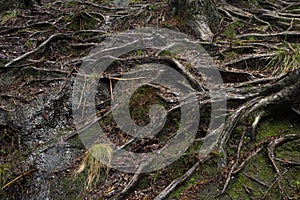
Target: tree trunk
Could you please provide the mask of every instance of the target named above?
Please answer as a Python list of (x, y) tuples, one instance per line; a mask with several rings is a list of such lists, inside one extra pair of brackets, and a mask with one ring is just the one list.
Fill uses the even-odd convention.
[(212, 0), (170, 0), (169, 3), (173, 10), (173, 15), (177, 15), (186, 21), (186, 25), (191, 29), (194, 34), (202, 40), (211, 41), (213, 37), (213, 32), (215, 32), (220, 19), (218, 11), (215, 4)]

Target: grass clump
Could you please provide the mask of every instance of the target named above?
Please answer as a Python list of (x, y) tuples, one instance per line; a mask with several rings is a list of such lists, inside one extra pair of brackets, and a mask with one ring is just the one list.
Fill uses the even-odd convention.
[(266, 67), (267, 69), (271, 69), (274, 70), (272, 74), (273, 75), (288, 73), (289, 72), (294, 71), (300, 68), (300, 47), (298, 46), (296, 46), (288, 45), (288, 48), (282, 48), (277, 51), (275, 55), (268, 63)]
[(112, 158), (112, 154), (113, 152), (111, 146), (108, 144), (95, 144), (86, 152), (84, 157), (81, 163), (78, 168), (75, 172), (75, 176), (82, 172), (86, 169), (88, 170), (88, 174), (86, 182), (86, 187), (89, 188), (94, 184), (98, 183), (100, 179), (103, 175), (107, 175), (109, 171)]

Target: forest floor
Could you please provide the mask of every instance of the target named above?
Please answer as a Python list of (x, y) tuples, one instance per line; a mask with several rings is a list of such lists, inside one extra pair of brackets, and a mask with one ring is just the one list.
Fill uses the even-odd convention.
[[(0, 20), (0, 162), (0, 199), (170, 199), (300, 199), (300, 127), (299, 108), (290, 109), (288, 104), (284, 110), (275, 110), (266, 117), (262, 117), (252, 131), (247, 129), (249, 122), (245, 121), (236, 126), (230, 135), (226, 147), (226, 153), (211, 151), (209, 159), (199, 162), (199, 152), (208, 130), (210, 117), (211, 105), (203, 105), (200, 110), (202, 116), (195, 139), (184, 154), (176, 161), (162, 169), (137, 175), (112, 169), (91, 187), (86, 188), (87, 170), (74, 177), (74, 173), (83, 159), (86, 150), (76, 131), (72, 114), (72, 88), (76, 77), (82, 76), (80, 68), (84, 62), (83, 58), (105, 40), (115, 33), (147, 27), (166, 28), (185, 33), (196, 40), (213, 59), (221, 75), (224, 87), (238, 90), (247, 85), (250, 94), (252, 85), (278, 83), (285, 74), (300, 69), (300, 3), (296, 0), (270, 0), (261, 2), (253, 0), (246, 3), (218, 3), (217, 7), (222, 18), (212, 41), (201, 41), (189, 31), (183, 20), (171, 15), (172, 11), (165, 1), (151, 1), (135, 0), (125, 7), (115, 7), (111, 1), (59, 1), (43, 0), (41, 6), (36, 5), (30, 9), (15, 9), (2, 14)], [(112, 63), (101, 78), (96, 96), (97, 121), (114, 144), (135, 153), (150, 152), (163, 147), (179, 128), (180, 112), (171, 100), (173, 96), (159, 88), (147, 86), (139, 88), (131, 98), (130, 111), (136, 123), (143, 126), (149, 123), (149, 107), (155, 103), (162, 104), (171, 110), (164, 127), (155, 138), (135, 140), (119, 128), (112, 118), (110, 103), (113, 99), (111, 91), (121, 79), (122, 75), (135, 65), (152, 62), (163, 64), (174, 64), (172, 60), (178, 58), (170, 52), (166, 52), (163, 56), (153, 49), (140, 49), (122, 55), (120, 60)], [(235, 97), (227, 103), (227, 113), (240, 108), (247, 99)], [(180, 59), (185, 69), (195, 77), (201, 76), (191, 69), (185, 59)]]

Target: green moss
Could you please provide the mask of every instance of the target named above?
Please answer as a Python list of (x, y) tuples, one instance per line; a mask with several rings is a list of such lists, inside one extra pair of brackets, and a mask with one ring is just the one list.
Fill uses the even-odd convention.
[(25, 46), (29, 48), (32, 47), (33, 47), (33, 42), (29, 40), (28, 39), (25, 43)]
[(285, 143), (277, 148), (275, 153), (277, 157), (284, 160), (285, 159), (287, 159), (291, 161), (300, 162), (300, 139), (292, 141), (290, 141)]
[(151, 106), (155, 104), (158, 104), (164, 106), (164, 101), (159, 96), (155, 94), (155, 90), (153, 88), (147, 87), (142, 87), (135, 91), (131, 97), (129, 106), (130, 110), (130, 113), (132, 117), (138, 124), (143, 125), (150, 123), (149, 112)]
[(175, 58), (177, 54), (176, 52), (165, 50), (164, 50), (160, 52), (159, 55), (160, 56), (169, 56)]
[[(272, 164), (268, 158), (267, 150), (265, 145), (263, 151), (249, 160), (244, 167), (236, 177), (232, 179), (226, 191), (232, 199), (281, 199), (280, 191), (278, 188), (278, 184), (275, 184), (271, 187), (270, 187), (276, 179), (276, 172)], [(292, 134), (298, 134), (300, 129), (299, 121), (289, 115), (284, 115), (284, 114), (277, 118), (269, 118), (261, 121), (257, 130), (256, 141), (261, 141), (272, 136)], [(276, 149), (276, 156), (283, 159), (286, 158), (299, 158), (299, 140), (284, 144)], [(300, 180), (298, 173), (295, 168), (290, 168), (281, 180), (281, 185), (287, 193), (290, 192), (291, 196), (296, 196), (295, 190), (297, 190), (296, 186), (291, 186), (290, 182), (293, 180)], [(239, 140), (243, 130), (243, 127), (237, 127), (233, 133), (227, 149), (228, 156), (236, 156), (237, 141)], [(254, 145), (247, 136), (244, 139), (244, 144), (241, 153), (242, 156), (244, 152), (249, 152), (249, 147)], [(265, 183), (267, 187), (261, 185), (255, 181), (247, 177), (246, 174), (251, 177), (255, 178)], [(277, 162), (279, 169), (283, 172), (286, 166), (284, 166)]]
[(99, 22), (95, 19), (93, 19), (85, 17), (83, 19), (83, 29), (94, 29), (98, 23)]
[(257, 128), (257, 132), (256, 137), (258, 142), (259, 141), (268, 137), (279, 135), (291, 134), (295, 134), (299, 133), (300, 128), (299, 125), (295, 124), (292, 125), (288, 118), (281, 119), (277, 119), (271, 118), (272, 119), (268, 119), (261, 122), (258, 129)]
[(1, 25), (6, 23), (6, 22), (11, 20), (16, 19), (17, 15), (18, 14), (16, 10), (11, 10), (13, 11), (9, 11), (7, 12), (1, 17), (0, 22)]
[(74, 22), (67, 25), (67, 27), (68, 30), (77, 31), (75, 30), (80, 30), (80, 26), (78, 22)]
[(252, 185), (248, 183), (248, 179), (243, 175), (239, 175), (237, 178), (232, 180), (233, 184), (230, 185), (228, 189), (228, 192), (231, 198), (234, 199), (244, 199), (242, 200), (250, 199), (248, 195), (246, 194), (245, 193), (244, 186), (251, 187), (251, 188), (253, 187)]
[(250, 41), (255, 41), (256, 39), (256, 37), (252, 36), (251, 36), (247, 39)]
[(137, 189), (135, 190), (138, 190), (146, 188), (150, 186), (150, 181), (146, 178), (144, 178), (140, 180), (137, 186)]
[(63, 6), (66, 8), (70, 8), (77, 5), (77, 3), (78, 5), (77, 0), (73, 0), (75, 1), (69, 1), (65, 2)]
[(224, 32), (223, 33), (224, 36), (232, 40), (235, 38), (237, 33), (236, 32), (235, 27), (236, 29), (236, 25), (237, 24), (233, 23), (231, 24), (225, 28)]
[[(22, 160), (24, 160), (24, 154), (26, 154), (26, 152), (22, 152), (18, 151), (20, 150), (14, 149), (14, 151), (9, 153), (9, 155), (4, 156), (6, 157), (5, 162), (4, 162), (0, 164), (0, 188), (1, 188), (10, 181), (15, 178), (16, 178), (16, 174), (14, 173), (16, 170), (23, 171), (22, 166)], [(9, 151), (11, 151), (11, 149), (6, 150)], [(6, 154), (9, 152), (5, 152)], [(2, 162), (2, 160), (0, 161)]]
[(186, 189), (194, 186), (198, 183), (201, 178), (199, 173), (194, 173), (192, 177), (188, 179), (185, 183), (174, 190), (170, 195), (168, 199), (179, 199), (182, 195), (182, 194)]
[(70, 22), (73, 21), (74, 17), (73, 15), (67, 15), (62, 19), (66, 22)]
[[(179, 199), (182, 195), (184, 191), (190, 188), (196, 187), (200, 187), (199, 186), (198, 184), (202, 182), (206, 182), (208, 177), (212, 177), (216, 176), (217, 168), (218, 164), (217, 164), (219, 157), (217, 156), (212, 156), (212, 158), (205, 163), (201, 165), (193, 175), (185, 182), (180, 186), (174, 190), (171, 194), (168, 199)], [(214, 185), (204, 184), (206, 188), (207, 185), (208, 187), (208, 188), (214, 191), (217, 189), (215, 183)], [(209, 196), (205, 195), (203, 197), (203, 193), (199, 194), (199, 198), (202, 199), (206, 199), (204, 198)], [(194, 160), (191, 156), (189, 160)], [(183, 171), (186, 172), (187, 169)]]
[(226, 59), (236, 59), (237, 57), (237, 53), (233, 51), (229, 51), (224, 53), (223, 53)]
[(150, 4), (149, 6), (149, 10), (154, 10), (156, 8), (155, 4)]

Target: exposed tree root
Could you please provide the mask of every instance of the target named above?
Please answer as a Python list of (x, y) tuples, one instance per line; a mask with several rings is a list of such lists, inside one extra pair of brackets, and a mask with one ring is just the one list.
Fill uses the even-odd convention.
[(300, 165), (300, 162), (298, 161), (294, 161), (286, 159), (280, 159), (275, 156), (275, 152), (276, 148), (284, 143), (289, 142), (287, 141), (295, 140), (300, 138), (300, 134), (291, 134), (289, 135), (285, 135), (281, 137), (277, 138), (269, 143), (268, 148), (268, 154), (269, 158), (271, 161), (277, 173), (281, 172), (280, 171), (277, 166), (275, 162), (275, 160), (280, 162), (284, 164), (291, 165)]
[(172, 181), (160, 194), (155, 197), (155, 200), (160, 200), (164, 199), (169, 196), (171, 192), (175, 190), (177, 186), (181, 184), (189, 178), (195, 171), (199, 166), (200, 164), (200, 162), (197, 162), (182, 176)]
[(34, 49), (16, 58), (4, 65), (4, 67), (10, 67), (12, 65), (25, 59), (31, 55), (41, 50), (50, 43), (57, 40), (67, 39), (71, 39), (69, 35), (61, 33), (59, 33), (57, 34), (51, 35), (50, 37), (37, 47)]

